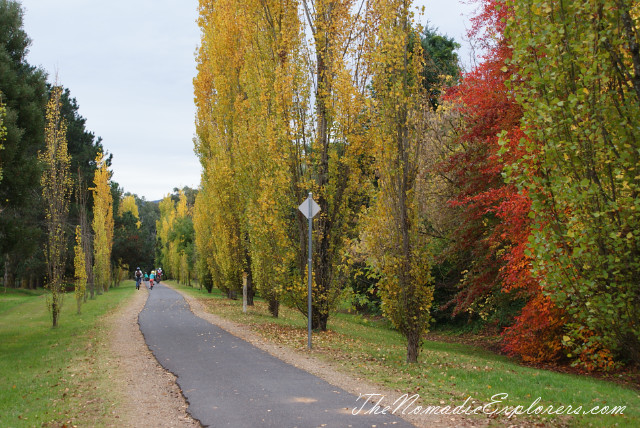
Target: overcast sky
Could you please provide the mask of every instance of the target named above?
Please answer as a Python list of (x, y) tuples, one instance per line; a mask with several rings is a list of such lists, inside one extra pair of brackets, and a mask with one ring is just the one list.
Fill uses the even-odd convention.
[[(199, 30), (196, 22), (198, 0), (22, 0), (25, 30), (32, 40), (28, 60), (30, 64), (44, 68), (52, 82), (57, 72), (59, 83), (68, 88), (80, 105), (80, 114), (87, 119), (87, 129), (102, 138), (106, 151), (113, 154), (114, 179), (126, 191), (151, 200), (160, 199), (177, 187), (198, 187), (200, 178), (200, 165), (193, 151), (195, 106), (193, 100), (192, 80), (195, 75), (195, 52), (199, 42)], [(427, 6), (424, 19), (463, 45), (460, 56), (469, 65), (470, 51), (464, 35), (475, 6), (466, 4), (469, 0), (421, 0), (414, 3)]]

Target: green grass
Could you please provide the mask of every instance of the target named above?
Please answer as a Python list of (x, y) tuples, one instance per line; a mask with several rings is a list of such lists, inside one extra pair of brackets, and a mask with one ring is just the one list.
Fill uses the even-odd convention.
[(3, 292), (0, 292), (0, 316), (7, 311), (14, 307), (26, 302), (26, 301), (31, 300), (32, 297), (37, 296), (44, 294), (44, 290), (40, 289), (36, 290), (25, 290), (19, 289), (15, 290), (11, 289), (7, 289)]
[[(596, 406), (627, 406), (622, 415), (605, 415), (519, 416), (509, 421), (503, 417), (493, 420), (495, 425), (530, 423), (540, 423), (553, 426), (640, 427), (640, 391), (590, 377), (567, 374), (524, 366), (508, 358), (468, 345), (427, 340), (422, 347), (418, 364), (406, 364), (406, 343), (403, 337), (383, 320), (371, 320), (355, 314), (336, 313), (329, 318), (329, 332), (313, 332), (313, 354), (320, 358), (334, 362), (347, 372), (397, 391), (397, 397), (391, 397), (391, 402), (404, 393), (419, 393), (422, 405), (459, 406), (469, 397), (468, 405), (483, 405), (492, 401), (494, 394), (505, 393), (509, 396), (493, 408), (521, 406), (526, 410), (540, 396), (537, 406), (553, 406), (556, 410), (561, 406), (581, 407), (583, 412)], [(268, 339), (304, 352), (307, 344), (306, 318), (297, 311), (281, 306), (280, 318), (274, 319), (269, 315), (264, 302), (256, 298), (256, 305), (242, 315), (242, 300), (230, 301), (217, 290), (211, 294), (170, 282), (171, 285), (204, 301), (211, 312), (248, 326)]]
[(46, 303), (46, 295), (42, 292), (26, 292), (22, 290), (9, 290), (5, 293), (0, 293), (0, 384), (0, 427), (58, 426), (74, 424), (88, 426), (105, 419), (110, 405), (114, 402), (117, 391), (109, 391), (108, 375), (99, 363), (104, 350), (104, 336), (101, 331), (101, 321), (103, 316), (113, 310), (136, 290), (133, 283), (129, 281), (84, 304), (80, 316), (76, 312), (76, 302), (72, 293), (66, 294), (58, 328), (53, 329)]

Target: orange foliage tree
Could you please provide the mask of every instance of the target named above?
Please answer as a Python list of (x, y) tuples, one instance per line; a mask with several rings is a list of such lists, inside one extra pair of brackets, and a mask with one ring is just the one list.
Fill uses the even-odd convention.
[[(531, 275), (531, 255), (528, 249), (531, 232), (531, 202), (527, 192), (504, 179), (504, 164), (523, 159), (535, 164), (537, 153), (532, 143), (527, 150), (519, 143), (525, 136), (520, 126), (522, 111), (506, 84), (518, 71), (518, 66), (510, 61), (512, 54), (509, 41), (504, 35), (505, 25), (511, 14), (507, 2), (500, 0), (483, 0), (471, 32), (486, 50), (483, 61), (468, 74), (460, 85), (448, 93), (447, 98), (457, 104), (466, 122), (460, 133), (461, 150), (448, 158), (441, 167), (455, 180), (457, 193), (450, 203), (459, 208), (464, 221), (459, 221), (452, 235), (457, 237), (448, 248), (449, 253), (459, 255), (465, 270), (459, 290), (454, 299), (454, 315), (463, 311), (486, 318), (495, 316), (494, 322), (507, 327), (503, 332), (504, 349), (529, 361), (546, 361), (562, 358), (562, 334), (565, 321), (562, 313), (542, 291), (539, 280)], [(496, 315), (499, 311), (510, 312), (510, 316)]]

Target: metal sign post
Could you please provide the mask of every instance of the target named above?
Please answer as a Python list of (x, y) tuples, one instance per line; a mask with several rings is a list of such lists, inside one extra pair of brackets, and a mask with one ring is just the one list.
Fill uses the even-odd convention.
[(320, 206), (312, 199), (312, 192), (309, 192), (308, 198), (297, 208), (308, 218), (308, 349), (312, 350), (312, 338), (311, 340), (312, 332), (312, 224), (313, 218), (320, 210)]

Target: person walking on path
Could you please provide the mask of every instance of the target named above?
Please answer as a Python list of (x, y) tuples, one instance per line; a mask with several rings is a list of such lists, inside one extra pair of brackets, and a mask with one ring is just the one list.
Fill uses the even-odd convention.
[(144, 276), (145, 285), (148, 289), (149, 288), (148, 283), (149, 285), (149, 275), (145, 273)]
[(136, 285), (136, 290), (139, 290), (140, 288), (140, 284), (142, 280), (142, 273), (139, 267), (137, 267), (137, 268), (134, 275), (135, 275)]

